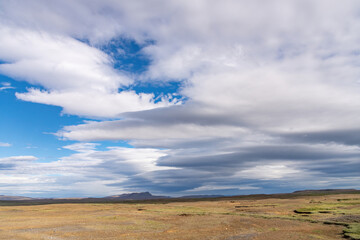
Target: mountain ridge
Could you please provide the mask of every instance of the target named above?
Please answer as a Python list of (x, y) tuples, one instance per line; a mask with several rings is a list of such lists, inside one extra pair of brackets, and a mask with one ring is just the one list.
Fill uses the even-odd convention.
[(159, 196), (153, 195), (149, 192), (139, 192), (137, 193), (128, 193), (117, 195), (113, 195), (105, 197), (104, 198), (109, 199), (113, 199), (130, 200), (140, 200), (153, 199), (157, 199), (172, 198), (168, 196)]
[(0, 195), (0, 200), (6, 200), (11, 201), (11, 200), (15, 201), (24, 200), (34, 200), (35, 198), (20, 196), (14, 196), (4, 195)]
[(308, 189), (310, 190), (300, 190), (289, 193), (260, 194), (240, 195), (225, 196), (221, 195), (188, 195), (177, 197), (152, 195), (150, 192), (143, 192), (127, 193), (102, 197), (73, 197), (65, 198), (67, 197), (57, 198), (36, 198), (21, 196), (0, 195), (0, 201), (50, 201), (48, 200), (59, 201), (63, 200), (66, 201), (101, 201), (101, 199), (113, 201), (142, 200), (148, 200), (175, 199), (192, 199), (221, 198), (244, 197), (277, 196), (287, 195), (292, 196), (306, 195), (341, 194), (360, 193), (360, 190), (354, 189), (322, 189), (314, 190)]

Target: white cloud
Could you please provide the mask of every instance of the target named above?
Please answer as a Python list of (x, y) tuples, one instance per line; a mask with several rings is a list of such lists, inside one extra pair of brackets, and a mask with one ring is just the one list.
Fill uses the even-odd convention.
[(26, 161), (33, 161), (37, 160), (37, 157), (33, 156), (14, 156), (10, 157), (0, 158), (0, 162), (17, 163), (17, 162)]
[(1, 83), (0, 83), (2, 86), (1, 88), (0, 86), (0, 91), (6, 90), (7, 89), (12, 89), (16, 88), (10, 85), (12, 84), (8, 82), (3, 82)]
[[(225, 117), (250, 124), (265, 130), (290, 131), (307, 131), (336, 129), (340, 126), (355, 126), (359, 118), (360, 101), (359, 88), (355, 83), (355, 79), (348, 78), (346, 84), (342, 80), (332, 81), (327, 72), (310, 69), (302, 71), (287, 72), (281, 65), (276, 64), (272, 66), (239, 71), (210, 72), (191, 78), (192, 87), (185, 89), (184, 93), (194, 101), (213, 108), (217, 112)], [(319, 75), (325, 75), (322, 79)]]
[(65, 113), (87, 116), (100, 117), (116, 117), (119, 113), (149, 109), (171, 105), (170, 100), (164, 98), (155, 104), (154, 94), (138, 94), (133, 91), (125, 91), (119, 92), (119, 88), (132, 84), (133, 80), (124, 73), (112, 68), (113, 61), (109, 56), (97, 49), (68, 36), (58, 35), (15, 27), (11, 28), (0, 24), (0, 33), (2, 37), (0, 41), (0, 58), (7, 62), (0, 65), (0, 72), (16, 79), (24, 80), (35, 85), (41, 85), (45, 90), (30, 88), (26, 93), (16, 93), (17, 98), (27, 101), (59, 106), (63, 107)]
[[(15, 176), (11, 175), (4, 175), (0, 176), (0, 184), (6, 185), (7, 184), (21, 185), (24, 184), (36, 184), (48, 182), (53, 182), (52, 180), (48, 179), (46, 179), (42, 176), (38, 176), (30, 175), (30, 174), (28, 175)], [(1, 186), (0, 188), (1, 190)]]
[[(89, 9), (101, 9), (111, 6), (107, 16), (115, 17), (110, 21), (105, 15), (95, 16), (102, 20), (98, 23), (110, 22), (113, 36), (122, 33), (141, 42), (146, 38), (155, 42), (142, 50), (152, 61), (147, 72), (141, 76), (144, 81), (175, 80), (182, 81), (186, 79), (181, 94), (190, 99), (185, 105), (198, 104), (198, 112), (210, 111), (220, 119), (232, 119), (234, 123), (224, 131), (219, 131), (203, 124), (192, 123), (174, 126), (169, 135), (186, 135), (190, 138), (205, 137), (199, 131), (223, 137), (222, 133), (230, 132), (232, 127), (237, 136), (237, 128), (252, 124), (250, 132), (256, 130), (290, 132), (330, 130), (343, 126), (355, 126), (359, 120), (359, 91), (360, 87), (357, 83), (360, 72), (357, 66), (359, 59), (356, 46), (359, 38), (356, 9), (360, 7), (356, 1), (347, 1), (343, 3), (319, 1), (276, 1), (270, 4), (263, 1), (244, 3), (236, 1), (214, 2), (198, 1), (196, 5), (187, 1), (175, 2), (158, 1), (162, 8), (155, 8), (155, 4), (144, 1), (133, 3), (120, 2), (116, 3), (104, 1), (84, 7), (84, 13), (89, 14)], [(126, 93), (128, 101), (122, 100), (123, 94), (108, 95), (82, 94), (52, 92), (50, 100), (48, 93), (33, 90), (25, 96), (17, 95), (25, 100), (36, 101), (57, 105), (62, 104), (64, 111), (81, 115), (91, 112), (100, 116), (116, 116), (118, 108), (127, 111), (155, 108), (151, 95), (143, 99), (134, 93)], [(161, 139), (166, 137), (161, 127), (152, 122), (152, 126), (143, 127), (129, 131), (120, 123), (120, 129), (108, 131), (108, 123), (98, 124), (98, 128), (93, 128), (94, 124), (89, 124), (91, 134), (83, 132), (84, 126), (65, 128), (66, 138), (79, 140), (120, 139), (131, 139), (141, 136), (151, 136)], [(56, 30), (73, 35), (73, 30), (65, 30), (60, 27)], [(94, 35), (84, 29), (82, 33), (92, 39)], [(81, 103), (92, 103), (79, 106), (73, 104), (74, 100)], [(167, 100), (158, 106), (170, 106)], [(81, 0), (75, 7), (82, 7)], [(79, 22), (79, 27), (85, 23)], [(134, 131), (142, 132), (137, 135)], [(193, 135), (187, 133), (192, 131)]]
[(63, 146), (64, 149), (68, 149), (73, 151), (82, 152), (88, 152), (96, 149), (96, 147), (100, 144), (92, 143), (76, 143), (74, 144)]
[[(118, 186), (118, 184), (126, 181), (131, 178), (139, 174), (154, 171), (161, 171), (173, 169), (178, 169), (173, 167), (157, 166), (157, 160), (166, 155), (166, 151), (162, 150), (146, 148), (139, 149), (116, 147), (110, 147), (106, 150), (102, 151), (96, 150), (97, 144), (87, 143), (77, 143), (63, 147), (77, 152), (63, 157), (56, 161), (50, 162), (36, 162), (37, 158), (33, 156), (13, 156), (4, 158), (0, 158), (0, 168), (1, 172), (0, 183), (3, 184), (0, 188), (1, 193), (8, 194), (9, 186), (15, 186), (10, 192), (18, 195), (24, 192), (33, 196), (37, 194), (51, 194), (51, 196), (60, 196), (64, 197), (75, 196), (103, 196), (122, 193), (127, 186)], [(113, 184), (117, 184), (116, 186), (110, 186)]]
[(241, 127), (225, 126), (204, 126), (190, 123), (176, 124), (152, 125), (145, 122), (127, 121), (118, 120), (118, 121), (89, 122), (82, 125), (70, 126), (65, 127), (63, 131), (58, 132), (57, 135), (65, 139), (81, 141), (106, 140), (141, 140), (143, 139), (152, 141), (153, 140), (157, 140), (166, 139), (170, 140), (195, 138), (200, 139), (223, 137), (231, 137), (235, 135), (239, 135), (248, 134), (248, 132)]
[(264, 180), (280, 179), (293, 176), (297, 176), (298, 174), (302, 174), (304, 177), (304, 173), (300, 170), (292, 166), (288, 166), (280, 163), (273, 163), (275, 164), (267, 165), (261, 165), (242, 170), (235, 175), (245, 178)]
[(10, 143), (0, 142), (0, 147), (8, 147), (12, 146)]
[(131, 81), (128, 77), (118, 72), (111, 67), (112, 61), (109, 56), (93, 47), (67, 36), (50, 34), (46, 32), (42, 32), (15, 27), (11, 28), (0, 24), (1, 42), (1, 59), (9, 63), (2, 64), (0, 69), (2, 73), (10, 76), (28, 81), (33, 84), (39, 84), (50, 90), (59, 90), (75, 89), (80, 91), (85, 88), (86, 89), (103, 92), (116, 89), (121, 86), (129, 84)]
[[(148, 148), (139, 149), (119, 147), (110, 147), (105, 151), (98, 151), (94, 149), (98, 144), (88, 143), (79, 143), (63, 147), (77, 152), (75, 154), (62, 158), (57, 162), (49, 163), (49, 166), (62, 168), (63, 170), (77, 166), (89, 167), (96, 166), (100, 168), (102, 166), (108, 171), (118, 172), (120, 174), (136, 174), (148, 171), (152, 171), (166, 169), (172, 169), (168, 167), (162, 167), (156, 166), (156, 161), (161, 157), (166, 156), (166, 151)], [(97, 171), (95, 167), (94, 169), (89, 169), (92, 171)]]
[[(2, 16), (2, 57), (13, 63), (1, 66), (3, 73), (42, 85), (47, 90), (32, 89), (27, 93), (16, 94), (20, 99), (63, 107), (66, 113), (97, 117), (114, 117), (123, 112), (144, 110), (171, 105), (167, 98), (155, 105), (152, 94), (139, 95), (133, 92), (118, 92), (119, 87), (134, 82), (127, 75), (112, 68), (112, 60), (104, 53), (73, 38), (89, 39), (92, 43), (107, 43), (110, 39), (125, 35), (140, 42), (150, 40), (155, 42), (143, 50), (152, 61), (147, 72), (141, 77), (145, 80), (188, 80), (182, 94), (194, 101), (217, 108), (229, 108), (230, 114), (234, 111), (247, 121), (255, 122), (265, 127), (274, 123), (282, 126), (270, 126), (279, 129), (287, 129), (295, 125), (307, 124), (298, 120), (300, 115), (319, 113), (319, 109), (326, 113), (308, 120), (313, 124), (317, 121), (319, 126), (351, 124), (357, 113), (351, 114), (354, 109), (358, 109), (358, 75), (356, 47), (359, 37), (356, 10), (359, 6), (356, 1), (345, 1), (340, 4), (335, 1), (275, 1), (270, 4), (265, 1), (240, 2), (230, 0), (219, 3), (215, 2), (199, 1), (195, 4), (189, 1), (125, 2), (102, 1), (89, 3), (82, 1), (73, 2), (70, 9), (69, 3), (58, 3), (51, 5), (39, 0), (30, 5), (23, 1), (4, 2)], [(348, 116), (342, 124), (335, 117), (333, 123), (325, 123), (338, 109), (347, 111), (343, 115)], [(28, 13), (42, 8), (46, 16), (35, 16)], [(270, 114), (276, 118), (268, 120)], [(329, 95), (334, 96), (329, 103)], [(283, 115), (294, 116), (290, 119)], [(16, 17), (20, 11), (21, 18)]]
[(58, 106), (62, 106), (64, 113), (74, 114), (82, 116), (95, 117), (95, 118), (100, 117), (117, 118), (120, 113), (125, 112), (137, 111), (162, 107), (169, 106), (176, 103), (177, 105), (176, 99), (173, 103), (165, 98), (155, 104), (154, 94), (146, 94), (142, 93), (138, 94), (133, 91), (129, 91), (117, 93), (106, 93), (84, 89), (80, 91), (75, 90), (67, 91), (42, 91), (38, 89), (28, 89), (28, 92), (24, 93), (16, 93), (16, 96), (21, 100)]

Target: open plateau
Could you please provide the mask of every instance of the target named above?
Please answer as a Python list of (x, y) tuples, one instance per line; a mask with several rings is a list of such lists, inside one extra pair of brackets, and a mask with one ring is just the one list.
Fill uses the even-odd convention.
[[(113, 197), (101, 198), (4, 200), (0, 201), (0, 239), (26, 240), (31, 239), (54, 239), (58, 240), (67, 239), (81, 240), (98, 239), (140, 239), (182, 239), (260, 240), (299, 239), (305, 240), (318, 239), (330, 240), (335, 239), (360, 239), (360, 190), (335, 190), (299, 191), (287, 194), (251, 195), (224, 197), (171, 198), (167, 197), (155, 199), (127, 200)], [(136, 198), (136, 194), (128, 194)]]

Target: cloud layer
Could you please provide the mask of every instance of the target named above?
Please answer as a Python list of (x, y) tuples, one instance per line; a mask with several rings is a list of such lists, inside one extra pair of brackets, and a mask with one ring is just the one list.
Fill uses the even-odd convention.
[(16, 79), (25, 81), (37, 87), (29, 88), (27, 92), (15, 94), (21, 100), (58, 106), (63, 107), (63, 112), (82, 116), (115, 118), (119, 113), (149, 109), (170, 105), (171, 101), (166, 98), (161, 99), (155, 103), (155, 98), (153, 94), (140, 93), (130, 90), (120, 90), (134, 83), (134, 79), (130, 77), (130, 73), (122, 72), (113, 68), (113, 59), (98, 49), (62, 33), (51, 33), (38, 29), (32, 29), (24, 28), (10, 24), (6, 25), (0, 21), (0, 33), (2, 37), (0, 41), (0, 59), (5, 62), (0, 65), (0, 73)]
[[(95, 119), (108, 118), (103, 121), (87, 121), (82, 124), (64, 127), (54, 134), (63, 140), (73, 140), (81, 143), (64, 147), (77, 152), (56, 162), (33, 165), (39, 169), (61, 169), (73, 176), (68, 179), (54, 178), (57, 186), (72, 181), (89, 193), (82, 183), (91, 182), (106, 189), (99, 194), (114, 191), (149, 190), (160, 193), (226, 193), (287, 191), (303, 188), (360, 187), (358, 179), (360, 141), (359, 137), (360, 107), (360, 50), (358, 46), (360, 39), (359, 2), (350, 0), (342, 1), (237, 1), (233, 0), (217, 1), (75, 1), (71, 3), (36, 0), (31, 3), (24, 1), (3, 1), (0, 5), (0, 59), (6, 63), (0, 65), (0, 73), (35, 85), (26, 92), (15, 94), (21, 100), (60, 106), (67, 113)], [(113, 39), (130, 39), (141, 47), (140, 53), (150, 61), (143, 73), (127, 72), (114, 67), (117, 60), (101, 49)], [(171, 95), (157, 99), (154, 93), (131, 90), (133, 85), (148, 83), (160, 85), (170, 81), (181, 83), (176, 95), (187, 101), (179, 101)], [(134, 148), (120, 148), (115, 145), (118, 140), (129, 142)], [(113, 146), (100, 151), (101, 141), (114, 141)], [(124, 56), (130, 54), (118, 47)], [(31, 14), (39, 10), (44, 14)]]

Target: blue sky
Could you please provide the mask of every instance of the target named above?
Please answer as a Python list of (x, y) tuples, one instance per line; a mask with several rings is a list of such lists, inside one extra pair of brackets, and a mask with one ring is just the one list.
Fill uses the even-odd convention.
[[(61, 108), (53, 106), (39, 104), (18, 100), (15, 96), (15, 91), (23, 92), (30, 85), (23, 82), (17, 82), (12, 79), (5, 76), (1, 76), (1, 82), (6, 83), (11, 83), (12, 88), (1, 91), (1, 137), (2, 142), (9, 142), (12, 146), (1, 149), (1, 157), (6, 157), (10, 155), (28, 155), (41, 154), (41, 158), (43, 159), (61, 157), (60, 156), (56, 148), (62, 147), (62, 143), (57, 140), (51, 133), (56, 131), (59, 126), (64, 126), (68, 124), (73, 124), (80, 123), (82, 120), (75, 116), (60, 116), (61, 112)], [(42, 150), (37, 149), (41, 146)]]
[(287, 192), (302, 189), (341, 188), (359, 188), (360, 148), (360, 89), (359, 50), (360, 31), (359, 16), (360, 4), (356, 1), (266, 1), (194, 1), (83, 1), (5, 0), (0, 3), (0, 194), (40, 197), (98, 197), (129, 192), (149, 191), (155, 194), (170, 195), (218, 194), (231, 195), (241, 194)]

